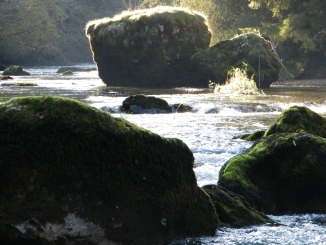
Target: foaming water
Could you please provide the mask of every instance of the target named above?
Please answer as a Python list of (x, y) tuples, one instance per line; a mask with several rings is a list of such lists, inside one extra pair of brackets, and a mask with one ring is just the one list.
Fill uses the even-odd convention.
[(238, 229), (226, 228), (218, 229), (215, 237), (205, 237), (194, 239), (187, 239), (171, 243), (170, 245), (326, 245), (326, 235), (325, 231), (326, 227), (326, 215), (310, 214), (305, 215), (281, 216), (268, 216), (278, 223), (274, 224), (270, 224), (258, 226), (252, 226)]
[[(82, 72), (76, 72), (71, 76), (63, 76), (57, 73), (58, 67), (26, 67), (25, 70), (32, 74), (27, 77), (17, 77), (11, 82), (30, 81), (39, 83), (39, 87), (31, 87), (1, 86), (8, 81), (0, 81), (0, 101), (5, 101), (15, 97), (37, 95), (57, 95), (77, 99), (95, 107), (108, 111), (115, 117), (121, 117), (165, 137), (178, 138), (184, 141), (195, 156), (194, 169), (199, 186), (210, 184), (216, 184), (220, 168), (232, 157), (245, 151), (253, 144), (239, 139), (235, 136), (237, 136), (268, 128), (282, 111), (294, 105), (305, 106), (326, 117), (326, 103), (325, 99), (326, 85), (325, 80), (303, 82), (280, 83), (272, 85), (270, 89), (264, 90), (265, 95), (236, 96), (220, 95), (215, 94), (209, 89), (183, 88), (157, 90), (153, 89), (106, 87), (99, 78), (96, 71)], [(263, 245), (267, 244), (276, 245), (301, 245), (326, 244), (326, 215), (312, 214), (306, 215), (280, 216), (269, 216), (278, 223), (276, 224), (248, 227), (239, 229), (225, 228), (217, 230), (216, 236), (193, 239), (186, 239), (172, 243), (171, 245), (211, 245), (215, 244), (236, 245)], [(120, 110), (123, 100), (133, 94), (142, 94), (154, 96), (164, 99), (170, 104), (182, 103), (191, 106), (193, 111), (185, 113), (157, 114), (123, 114)], [(90, 67), (89, 63), (80, 67)]]

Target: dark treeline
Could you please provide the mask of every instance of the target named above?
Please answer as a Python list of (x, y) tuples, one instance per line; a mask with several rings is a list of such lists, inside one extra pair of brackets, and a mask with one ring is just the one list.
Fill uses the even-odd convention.
[(0, 0), (0, 63), (9, 64), (31, 65), (38, 64), (46, 65), (57, 64), (69, 64), (81, 62), (92, 62), (88, 41), (85, 35), (85, 24), (90, 20), (107, 16), (111, 16), (125, 9), (126, 6), (122, 0)]
[(110, 17), (123, 10), (141, 8), (154, 7), (158, 5), (167, 5), (187, 7), (203, 13), (208, 17), (208, 21), (213, 34), (211, 46), (220, 41), (231, 38), (238, 34), (249, 32), (259, 33), (269, 38), (277, 51), (285, 66), (293, 76), (309, 77), (326, 77), (325, 67), (326, 63), (326, 0), (203, 0), (199, 1), (193, 0), (0, 0), (0, 62), (7, 64), (17, 63), (26, 65), (41, 64), (45, 65), (56, 64), (65, 64), (91, 61), (91, 55), (87, 39), (84, 33), (84, 28), (87, 21), (97, 18)]

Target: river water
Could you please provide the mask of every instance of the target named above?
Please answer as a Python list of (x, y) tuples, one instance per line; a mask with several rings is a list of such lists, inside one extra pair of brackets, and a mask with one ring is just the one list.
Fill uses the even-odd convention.
[[(252, 145), (248, 142), (233, 137), (268, 128), (282, 111), (290, 106), (297, 105), (305, 106), (326, 117), (326, 80), (302, 81), (296, 81), (273, 84), (270, 89), (264, 90), (265, 95), (254, 96), (218, 95), (209, 89), (179, 88), (162, 90), (129, 88), (107, 87), (99, 79), (96, 71), (76, 72), (71, 76), (63, 76), (55, 72), (61, 67), (24, 67), (32, 76), (16, 77), (11, 81), (0, 81), (0, 84), (31, 81), (36, 82), (39, 86), (34, 87), (0, 86), (0, 103), (15, 97), (37, 95), (54, 95), (72, 98), (82, 101), (92, 106), (108, 111), (115, 117), (121, 117), (165, 137), (173, 137), (181, 139), (189, 146), (195, 157), (194, 170), (196, 174), (198, 185), (215, 184), (218, 180), (218, 172), (225, 162), (232, 157), (241, 153)], [(218, 229), (215, 237), (206, 237), (176, 241), (170, 245), (211, 245), (215, 244), (232, 245), (244, 245), (287, 244), (299, 245), (326, 244), (326, 214), (305, 214), (306, 215), (270, 216), (278, 224), (247, 227), (239, 229), (228, 228)], [(119, 109), (124, 99), (133, 94), (145, 94), (165, 99), (169, 104), (182, 103), (192, 107), (194, 111), (185, 113), (157, 114), (122, 114)], [(84, 64), (78, 67), (89, 67), (94, 65)]]

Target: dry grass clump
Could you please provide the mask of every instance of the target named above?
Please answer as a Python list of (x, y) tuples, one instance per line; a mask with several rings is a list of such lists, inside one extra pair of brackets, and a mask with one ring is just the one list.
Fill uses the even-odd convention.
[(255, 82), (252, 77), (248, 79), (247, 73), (245, 69), (235, 68), (232, 69), (232, 70), (228, 72), (228, 78), (225, 84), (226, 85), (221, 85), (215, 84), (214, 93), (226, 94), (247, 95), (257, 95), (264, 94), (263, 91), (258, 89)]

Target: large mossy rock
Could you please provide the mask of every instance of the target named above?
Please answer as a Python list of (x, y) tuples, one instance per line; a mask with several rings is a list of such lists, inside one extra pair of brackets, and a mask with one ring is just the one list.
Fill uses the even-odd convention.
[(255, 34), (247, 33), (248, 34), (243, 34), (229, 40), (222, 41), (213, 46), (208, 49), (200, 51), (192, 57), (192, 58), (210, 79), (212, 83), (224, 84), (227, 79), (228, 70), (229, 72), (233, 68), (237, 68), (244, 69), (244, 64), (246, 64), (247, 73), (249, 77), (253, 76), (255, 82), (258, 88), (269, 88), (271, 83), (278, 81), (279, 69), (279, 63), (271, 49), (271, 44), (263, 38)]
[(110, 114), (77, 101), (59, 97), (42, 97), (17, 98), (0, 105), (0, 238), (7, 244), (128, 244), (164, 244), (176, 239), (195, 236), (214, 235), (218, 222), (215, 210), (209, 197), (197, 184), (193, 169), (194, 155), (183, 142), (177, 139), (167, 139), (136, 126), (121, 118), (114, 118)]
[(287, 133), (285, 132), (294, 133), (302, 132), (306, 133), (313, 134), (326, 138), (326, 119), (306, 107), (298, 106), (293, 106), (286, 110), (277, 118), (275, 122), (265, 133), (265, 135), (269, 135), (277, 133)]
[(89, 22), (86, 27), (87, 36), (88, 36), (94, 60), (97, 65), (99, 75), (105, 84), (112, 86), (125, 86), (140, 87), (171, 88), (183, 86), (200, 87), (207, 87), (209, 81), (191, 60), (192, 55), (201, 50), (208, 48), (211, 38), (211, 34), (206, 23), (206, 19), (200, 15), (183, 8), (163, 7), (158, 7), (153, 9), (146, 9), (128, 12), (124, 12), (112, 18), (107, 18)]
[(285, 111), (257, 142), (249, 149), (244, 153), (234, 157), (227, 162), (221, 169), (218, 183), (229, 190), (241, 195), (254, 207), (258, 210), (271, 214), (294, 213), (326, 213), (326, 147), (325, 130), (326, 120), (317, 114), (307, 108), (295, 106)]
[(31, 74), (23, 70), (24, 69), (20, 66), (13, 65), (5, 69), (2, 75), (17, 76), (27, 76)]
[(251, 206), (243, 197), (224, 188), (218, 185), (207, 185), (202, 187), (205, 191), (211, 198), (219, 218), (223, 226), (228, 226), (237, 228), (250, 225), (255, 225), (269, 223), (273, 222), (269, 217), (251, 207)]
[(320, 115), (310, 110), (309, 108), (300, 106), (292, 106), (284, 111), (280, 116), (278, 116), (272, 126), (270, 126), (267, 130), (263, 131), (264, 130), (257, 131), (251, 134), (247, 134), (239, 137), (242, 139), (251, 141), (255, 141), (259, 139), (264, 136), (267, 136), (272, 134), (281, 133), (300, 133), (298, 132), (305, 133), (314, 134), (326, 138), (326, 119)]

